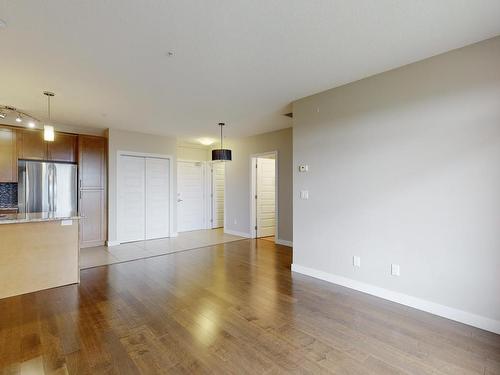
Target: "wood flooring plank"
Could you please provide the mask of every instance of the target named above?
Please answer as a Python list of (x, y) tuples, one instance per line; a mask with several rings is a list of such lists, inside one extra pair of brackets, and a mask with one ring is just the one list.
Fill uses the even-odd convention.
[(292, 249), (264, 240), (242, 240), (194, 250), (95, 268), (82, 271), (80, 284), (0, 300), (0, 374), (42, 373), (49, 374), (367, 374), (375, 375), (408, 374), (434, 375), (477, 374), (500, 375), (500, 336), (470, 327), (371, 296), (291, 272)]

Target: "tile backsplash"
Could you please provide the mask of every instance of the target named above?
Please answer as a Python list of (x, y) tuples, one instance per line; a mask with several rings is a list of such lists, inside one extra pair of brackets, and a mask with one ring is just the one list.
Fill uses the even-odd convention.
[(17, 183), (0, 183), (0, 207), (17, 207), (18, 204), (18, 200), (17, 195), (18, 187)]

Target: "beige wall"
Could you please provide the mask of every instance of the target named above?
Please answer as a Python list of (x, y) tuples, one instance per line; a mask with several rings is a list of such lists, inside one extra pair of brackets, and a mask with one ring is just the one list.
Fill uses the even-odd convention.
[[(176, 197), (177, 184), (176, 179), (176, 149), (177, 143), (176, 138), (145, 134), (133, 132), (110, 129), (108, 130), (109, 148), (108, 173), (109, 179), (108, 220), (109, 222), (108, 241), (112, 242), (117, 240), (116, 215), (116, 177), (117, 151), (127, 151), (154, 154), (171, 155), (173, 159), (171, 167), (173, 182), (173, 197)], [(175, 203), (171, 201), (173, 209), (174, 227), (174, 233), (176, 230), (176, 220), (177, 216)]]
[[(449, 316), (473, 324), (476, 319), (484, 328), (500, 330), (500, 37), (492, 39), (294, 102), (294, 166), (309, 164), (309, 173), (300, 173), (294, 167), (294, 268), (307, 272), (358, 285), (417, 304), (427, 300), (431, 309), (447, 312)], [(391, 263), (401, 264), (401, 277), (390, 276)], [(361, 268), (352, 268), (352, 255), (361, 256)], [(300, 190), (309, 190), (309, 200), (298, 200)], [(400, 295), (418, 297), (418, 302)]]
[(251, 155), (273, 151), (278, 151), (278, 233), (279, 239), (290, 242), (293, 240), (292, 199), (292, 128), (281, 130), (250, 137), (232, 140), (225, 141), (223, 146), (232, 149), (233, 160), (226, 163), (226, 198), (225, 205), (226, 225), (224, 229), (250, 235), (250, 165)]
[(206, 161), (211, 160), (211, 150), (209, 147), (205, 147), (201, 145), (179, 144), (177, 146), (177, 158), (180, 160)]

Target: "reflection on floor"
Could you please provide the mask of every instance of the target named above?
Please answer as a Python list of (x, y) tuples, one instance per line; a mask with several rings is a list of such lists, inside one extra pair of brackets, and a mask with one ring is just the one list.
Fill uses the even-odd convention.
[(268, 241), (275, 243), (275, 236), (269, 236), (267, 237), (262, 237), (259, 239), (263, 240)]
[(89, 248), (80, 249), (80, 269), (84, 269), (99, 266), (166, 254), (202, 247), (225, 243), (244, 239), (241, 237), (224, 233), (222, 228), (210, 230), (203, 230), (179, 233), (178, 237), (167, 238), (154, 240), (133, 242), (111, 247), (102, 246)]

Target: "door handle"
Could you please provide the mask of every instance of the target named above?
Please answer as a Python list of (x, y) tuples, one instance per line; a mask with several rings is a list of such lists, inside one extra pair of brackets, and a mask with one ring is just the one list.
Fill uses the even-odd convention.
[(177, 199), (177, 202), (182, 202), (184, 200), (180, 199)]

